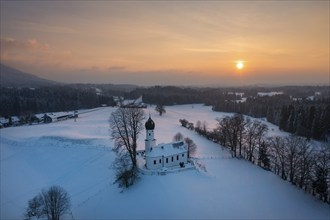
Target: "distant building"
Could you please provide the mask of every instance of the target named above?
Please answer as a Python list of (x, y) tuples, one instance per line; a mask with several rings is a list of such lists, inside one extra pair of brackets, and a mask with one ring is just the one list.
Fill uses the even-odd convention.
[(11, 118), (11, 122), (13, 126), (16, 126), (20, 125), (20, 121), (19, 117), (15, 116), (12, 116)]
[(145, 165), (147, 169), (152, 170), (162, 169), (168, 167), (179, 166), (184, 167), (188, 162), (188, 148), (186, 144), (182, 141), (156, 145), (156, 140), (154, 137), (154, 132), (155, 124), (153, 120), (152, 120), (150, 116), (145, 125), (146, 130), (145, 149)]
[(0, 128), (2, 128), (10, 126), (9, 119), (2, 117), (0, 117)]
[(77, 118), (78, 116), (77, 110), (73, 112), (64, 112), (48, 113), (38, 114), (34, 116), (38, 119), (39, 123), (50, 123), (59, 121), (66, 120), (70, 118)]
[(52, 122), (52, 118), (46, 114), (45, 113), (42, 119), (44, 123), (51, 123)]
[(116, 102), (117, 106), (129, 108), (146, 108), (147, 106), (143, 101), (142, 96), (136, 99), (126, 99), (125, 101), (123, 97), (114, 96), (113, 99)]

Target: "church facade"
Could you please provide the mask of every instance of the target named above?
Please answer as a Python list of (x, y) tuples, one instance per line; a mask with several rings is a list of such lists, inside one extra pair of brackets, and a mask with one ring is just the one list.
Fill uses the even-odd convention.
[(174, 142), (163, 144), (156, 145), (156, 140), (154, 137), (155, 122), (150, 117), (145, 124), (146, 131), (145, 148), (145, 165), (147, 169), (152, 170), (164, 169), (164, 168), (177, 166), (180, 167), (184, 167), (188, 162), (188, 148), (186, 144), (182, 141)]

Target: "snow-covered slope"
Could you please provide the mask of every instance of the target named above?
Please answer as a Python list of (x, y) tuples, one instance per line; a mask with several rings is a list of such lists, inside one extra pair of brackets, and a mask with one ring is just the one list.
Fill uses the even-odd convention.
[[(102, 108), (98, 110), (80, 115), (77, 122), (70, 120), (44, 125), (16, 127), (1, 129), (1, 219), (17, 219), (22, 218), (28, 200), (41, 190), (55, 184), (60, 185), (68, 191), (71, 197), (72, 205), (72, 214), (75, 219), (115, 219), (119, 218), (138, 219), (154, 218), (171, 219), (175, 218), (200, 219), (210, 218), (223, 219), (235, 218), (243, 219), (329, 219), (329, 206), (282, 180), (277, 176), (245, 161), (231, 158), (227, 150), (180, 126), (178, 119), (184, 118), (194, 123), (198, 120), (207, 122), (210, 129), (216, 125), (215, 118), (230, 114), (212, 112), (210, 108), (199, 105), (184, 105), (165, 108), (167, 113), (161, 117), (156, 114), (153, 109), (146, 109), (146, 113), (150, 113), (156, 125), (155, 134), (158, 143), (171, 141), (173, 136), (178, 132), (193, 139), (198, 146), (197, 156), (201, 168), (205, 167), (206, 171), (193, 170), (161, 176), (150, 176), (142, 175), (140, 181), (130, 189), (122, 193), (114, 183), (114, 173), (110, 166), (116, 155), (111, 150), (112, 142), (109, 137), (108, 117), (115, 108)], [(144, 147), (144, 131), (139, 137), (139, 149)], [(284, 135), (275, 126), (271, 126), (270, 135), (275, 133)]]

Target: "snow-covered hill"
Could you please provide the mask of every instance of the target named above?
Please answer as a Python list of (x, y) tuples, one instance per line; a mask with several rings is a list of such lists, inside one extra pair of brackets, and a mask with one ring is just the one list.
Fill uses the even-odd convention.
[[(179, 119), (184, 118), (194, 123), (198, 120), (207, 122), (210, 129), (216, 125), (215, 117), (225, 117), (224, 113), (212, 112), (210, 108), (200, 105), (184, 105), (165, 108), (167, 113), (160, 118), (153, 109), (146, 109), (146, 113), (151, 115), (156, 124), (155, 133), (158, 143), (171, 141), (173, 136), (178, 132), (193, 139), (198, 146), (197, 156), (199, 165), (205, 166), (206, 171), (191, 170), (179, 173), (173, 173), (163, 176), (142, 176), (139, 182), (127, 191), (123, 192), (114, 184), (114, 173), (110, 166), (116, 155), (111, 151), (112, 142), (109, 137), (108, 117), (115, 108), (102, 108), (98, 110), (80, 115), (77, 121), (70, 120), (49, 124), (0, 129), (1, 136), (1, 219), (21, 219), (28, 200), (37, 194), (42, 189), (55, 184), (63, 187), (70, 193), (72, 204), (72, 214), (75, 219), (143, 219), (152, 218), (171, 219), (175, 218), (198, 219), (214, 218), (221, 219), (330, 219), (329, 206), (316, 199), (281, 179), (277, 176), (245, 161), (231, 158), (227, 150), (180, 126)], [(276, 134), (287, 135), (281, 132), (274, 126), (269, 124), (270, 128), (270, 135)], [(139, 149), (144, 147), (144, 131), (139, 137)]]

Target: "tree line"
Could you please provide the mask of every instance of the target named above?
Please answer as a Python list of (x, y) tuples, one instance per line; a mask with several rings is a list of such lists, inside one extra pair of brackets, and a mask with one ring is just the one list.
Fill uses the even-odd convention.
[(330, 203), (330, 146), (328, 142), (312, 142), (306, 138), (295, 135), (291, 135), (284, 137), (279, 136), (271, 137), (266, 136), (269, 127), (257, 120), (253, 120), (240, 114), (236, 114), (217, 119), (217, 127), (211, 131), (207, 129), (207, 122), (198, 121), (195, 126), (190, 122), (185, 119), (180, 119), (181, 125), (187, 128), (195, 131), (199, 134), (220, 145), (229, 148), (232, 154), (232, 157), (245, 159), (265, 169), (273, 172), (278, 175), (284, 180), (288, 181), (307, 192), (310, 193), (325, 202)]
[(285, 131), (309, 138), (326, 141), (328, 137), (329, 128), (330, 124), (330, 104), (326, 105), (319, 104), (321, 105), (283, 105), (281, 109), (274, 110), (269, 107), (267, 114), (267, 120), (272, 123), (278, 125), (280, 129)]
[(52, 87), (28, 88), (9, 88), (1, 87), (0, 90), (1, 95), (0, 100), (1, 105), (0, 114), (2, 116), (27, 116), (39, 113), (50, 112), (67, 111), (77, 109), (98, 107), (103, 104), (109, 105), (111, 106), (115, 104), (112, 97), (106, 94), (97, 94), (95, 88), (66, 86), (54, 86)]
[[(238, 113), (258, 118), (267, 118), (268, 121), (280, 127), (279, 129), (304, 137), (325, 141), (330, 137), (330, 115), (329, 88), (325, 86), (324, 87), (312, 86), (292, 86), (272, 88), (249, 87), (233, 88), (191, 88), (168, 86), (157, 86), (146, 88), (138, 88), (124, 94), (128, 97), (137, 97), (142, 95), (144, 102), (158, 106), (167, 105), (183, 104), (204, 103), (205, 105), (212, 106), (213, 111)], [(267, 96), (268, 95), (260, 96), (257, 92), (269, 92), (274, 91), (283, 91), (280, 94)]]
[[(206, 88), (165, 86), (143, 87), (118, 87), (111, 85), (75, 84), (69, 85), (37, 88), (33, 89), (27, 88), (10, 88), (0, 87), (0, 102), (2, 105), (0, 112), (0, 116), (29, 116), (37, 113), (63, 111), (73, 110), (79, 108), (94, 108), (106, 103), (109, 106), (115, 105), (113, 100), (113, 96), (122, 96), (127, 99), (133, 99), (142, 96), (145, 103), (154, 104), (158, 106), (182, 104), (188, 104), (203, 103), (212, 107), (214, 111), (238, 113), (258, 118), (266, 117), (268, 121), (280, 127), (280, 129), (297, 135), (315, 139), (325, 141), (330, 137), (330, 118), (329, 87), (325, 86), (292, 86), (271, 88), (253, 87), (227, 88)], [(282, 91), (282, 94), (271, 96), (259, 96), (257, 92), (270, 92), (273, 91)], [(100, 94), (96, 88), (102, 91)]]
[(281, 130), (304, 137), (311, 138), (323, 141), (327, 141), (330, 135), (330, 108), (329, 99), (321, 99), (317, 101), (292, 101), (288, 95), (275, 95), (277, 96), (255, 97), (248, 97), (245, 102), (239, 102), (224, 100), (217, 100), (213, 106), (213, 111), (227, 112), (231, 112), (243, 114), (258, 118), (267, 118), (268, 121), (278, 126)]

